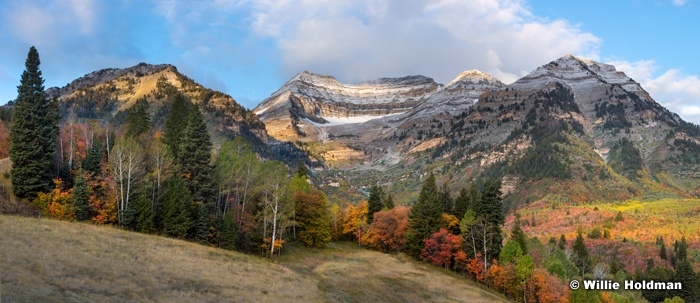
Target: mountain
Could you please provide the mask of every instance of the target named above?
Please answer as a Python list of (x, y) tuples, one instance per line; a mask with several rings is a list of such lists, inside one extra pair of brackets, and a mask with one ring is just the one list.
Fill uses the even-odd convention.
[(95, 119), (119, 123), (123, 120), (125, 111), (140, 98), (146, 98), (149, 102), (155, 127), (161, 126), (167, 116), (170, 102), (176, 94), (182, 94), (192, 103), (200, 106), (206, 114), (210, 130), (215, 140), (242, 136), (262, 155), (270, 157), (269, 139), (264, 125), (255, 114), (241, 106), (231, 96), (204, 87), (179, 72), (175, 66), (167, 64), (155, 65), (142, 63), (123, 69), (111, 68), (99, 70), (85, 75), (60, 88), (54, 87), (47, 89), (47, 96), (60, 99), (59, 106), (63, 120)]
[(610, 65), (567, 55), (538, 68), (509, 86), (479, 71), (466, 71), (446, 85), (437, 84), (429, 78), (418, 76), (379, 80), (353, 85), (342, 84), (333, 78), (304, 72), (296, 76), (254, 109), (272, 137), (278, 140), (293, 142), (330, 169), (320, 176), (328, 186), (354, 184), (357, 191), (378, 182), (410, 200), (415, 194), (419, 179), (431, 170), (437, 173), (456, 190), (463, 185), (484, 177), (503, 178), (505, 192), (512, 193), (511, 204), (551, 196), (580, 201), (594, 201), (598, 199), (621, 199), (654, 193), (663, 193), (683, 196), (700, 195), (700, 129), (661, 106), (636, 82)]

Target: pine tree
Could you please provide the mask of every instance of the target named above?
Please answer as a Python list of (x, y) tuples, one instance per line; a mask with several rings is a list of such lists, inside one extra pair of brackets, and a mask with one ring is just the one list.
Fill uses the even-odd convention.
[(87, 152), (86, 156), (81, 163), (81, 167), (83, 170), (92, 174), (100, 173), (101, 168), (100, 166), (102, 158), (102, 147), (99, 142), (95, 142)]
[(161, 220), (160, 224), (162, 233), (168, 236), (179, 238), (184, 238), (192, 223), (190, 217), (189, 210), (193, 202), (183, 179), (179, 176), (171, 176), (166, 182), (162, 201), (161, 214)]
[(126, 124), (126, 135), (130, 136), (137, 137), (149, 131), (151, 127), (151, 118), (149, 112), (148, 114), (149, 105), (148, 101), (144, 98), (139, 98), (126, 112), (126, 116), (125, 120)]
[(154, 228), (155, 213), (153, 209), (153, 201), (151, 201), (145, 193), (149, 191), (145, 190), (141, 190), (136, 196), (134, 202), (134, 208), (135, 216), (134, 221), (135, 229), (140, 232), (147, 233), (152, 232)]
[(408, 230), (405, 236), (407, 253), (416, 257), (418, 257), (423, 246), (423, 240), (429, 238), (434, 232), (438, 231), (442, 223), (441, 212), (442, 208), (440, 204), (437, 185), (433, 174), (431, 173), (425, 181), (423, 185), (418, 199), (409, 214), (408, 226)]
[(207, 206), (203, 203), (197, 203), (197, 220), (195, 226), (195, 237), (198, 242), (202, 244), (206, 243), (208, 239), (209, 226), (208, 221), (208, 215)]
[(558, 247), (560, 250), (564, 250), (566, 246), (566, 239), (564, 235), (562, 234), (561, 233), (560, 238), (558, 243)]
[(238, 234), (236, 230), (236, 223), (232, 212), (229, 211), (224, 214), (223, 219), (222, 225), (221, 240), (220, 246), (225, 249), (232, 250), (236, 249), (237, 238)]
[(185, 178), (188, 190), (190, 191), (193, 200), (197, 202), (202, 202), (206, 204), (213, 201), (215, 190), (212, 180), (214, 173), (211, 163), (211, 151), (212, 145), (203, 116), (196, 105), (188, 117), (187, 127), (185, 128), (181, 144), (181, 157), (179, 163), (181, 172)]
[(163, 138), (163, 142), (169, 147), (171, 154), (175, 160), (176, 163), (180, 163), (181, 159), (181, 144), (185, 128), (187, 125), (189, 110), (189, 104), (185, 97), (180, 94), (176, 94), (170, 108), (168, 116), (165, 122)]
[(73, 191), (73, 200), (72, 207), (75, 219), (79, 221), (88, 220), (91, 216), (91, 209), (89, 203), (89, 194), (88, 187), (83, 176), (82, 170), (79, 170), (76, 177), (74, 186)]
[(577, 237), (572, 247), (576, 255), (577, 255), (576, 264), (579, 268), (581, 274), (583, 275), (586, 271), (590, 265), (590, 263), (588, 251), (584, 243), (584, 239), (581, 231), (579, 229)]
[(667, 256), (665, 244), (662, 242), (661, 241), (660, 253), (660, 255), (659, 253), (661, 259), (666, 260), (668, 259)]
[(450, 191), (447, 185), (447, 183), (444, 183), (439, 191), (440, 203), (442, 207), (442, 212), (448, 214), (453, 214), (454, 212), (454, 202), (451, 196)]
[(45, 97), (42, 74), (39, 68), (40, 62), (38, 51), (31, 46), (25, 64), (26, 68), (22, 75), (13, 112), (10, 134), (11, 145), (9, 153), (13, 164), (11, 181), (14, 194), (20, 198), (34, 198), (38, 192), (49, 192), (53, 186), (52, 178), (54, 169), (55, 143), (58, 130), (58, 107), (56, 98), (48, 101)]
[(383, 207), (382, 198), (383, 193), (380, 187), (375, 185), (371, 187), (368, 203), (368, 208), (367, 223), (370, 224), (372, 223), (374, 213), (381, 211)]
[(463, 217), (467, 210), (471, 208), (471, 202), (469, 198), (469, 194), (466, 188), (467, 187), (462, 187), (457, 198), (455, 199), (454, 206), (454, 212), (457, 217)]
[(527, 238), (521, 227), (520, 215), (516, 213), (515, 218), (514, 225), (511, 231), (511, 239), (515, 241), (520, 247), (520, 248), (524, 255), (528, 253), (527, 246)]
[(383, 200), (384, 207), (385, 207), (388, 209), (393, 209), (395, 206), (395, 204), (393, 200), (393, 196), (389, 193), (386, 193), (386, 194)]
[(476, 212), (477, 216), (485, 219), (488, 224), (489, 233), (493, 235), (488, 243), (484, 243), (484, 245), (488, 245), (488, 253), (487, 260), (491, 260), (497, 258), (499, 255), (502, 247), (503, 237), (501, 232), (501, 228), (505, 220), (502, 209), (503, 208), (501, 188), (501, 184), (500, 180), (490, 180), (485, 182), (480, 196), (480, 200), (477, 204)]

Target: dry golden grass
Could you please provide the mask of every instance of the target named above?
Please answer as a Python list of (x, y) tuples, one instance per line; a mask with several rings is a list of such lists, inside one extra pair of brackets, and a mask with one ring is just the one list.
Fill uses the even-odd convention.
[(0, 275), (3, 302), (288, 302), (292, 301), (307, 302), (318, 301), (316, 281), (262, 258), (217, 249), (177, 240), (123, 231), (115, 228), (43, 219), (4, 216), (0, 216)]
[(454, 274), (411, 259), (402, 255), (389, 255), (363, 249), (351, 243), (332, 243), (329, 248), (321, 250), (294, 247), (284, 250), (282, 258), (275, 261), (171, 239), (129, 232), (110, 227), (23, 217), (0, 216), (0, 296), (3, 302), (427, 302), (505, 302), (506, 300), (489, 292)]
[(330, 243), (327, 248), (319, 250), (293, 247), (287, 250), (287, 254), (282, 256), (280, 263), (285, 264), (293, 270), (318, 280), (323, 302), (507, 302), (509, 301), (452, 272), (435, 267), (427, 263), (417, 261), (403, 254), (396, 255), (386, 254), (358, 247), (356, 243), (344, 242)]
[(12, 161), (11, 163), (10, 158), (3, 158), (5, 159), (0, 159), (0, 174), (3, 174), (10, 171), (12, 166)]

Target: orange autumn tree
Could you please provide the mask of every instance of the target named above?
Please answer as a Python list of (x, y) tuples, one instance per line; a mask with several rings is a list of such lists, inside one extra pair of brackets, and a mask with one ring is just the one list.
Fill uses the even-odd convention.
[(72, 219), (73, 215), (73, 212), (71, 208), (72, 196), (71, 192), (63, 190), (63, 181), (59, 179), (54, 179), (53, 181), (55, 186), (54, 189), (47, 193), (38, 192), (36, 199), (35, 197), (34, 203), (40, 208), (43, 213), (58, 219)]
[(1, 120), (0, 121), (0, 158), (5, 158), (9, 157), (10, 138), (9, 137), (9, 128), (7, 124)]
[(411, 208), (407, 206), (397, 206), (395, 208), (374, 213), (374, 219), (370, 226), (370, 231), (367, 238), (366, 245), (382, 251), (386, 253), (391, 252), (401, 252), (405, 244), (404, 235), (408, 227), (408, 215)]
[(365, 230), (367, 225), (368, 205), (368, 201), (363, 201), (356, 205), (347, 205), (342, 214), (342, 234), (348, 236), (354, 237), (359, 243)]

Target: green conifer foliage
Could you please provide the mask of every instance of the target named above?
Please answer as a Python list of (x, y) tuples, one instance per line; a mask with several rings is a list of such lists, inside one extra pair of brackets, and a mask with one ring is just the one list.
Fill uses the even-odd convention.
[(56, 99), (49, 100), (45, 97), (42, 74), (39, 69), (40, 61), (38, 52), (35, 47), (31, 47), (25, 64), (26, 68), (22, 75), (13, 112), (10, 134), (12, 145), (9, 152), (13, 164), (12, 173), (12, 186), (14, 194), (20, 198), (34, 198), (38, 192), (49, 192), (52, 188), (52, 179), (54, 166), (55, 144), (58, 131), (58, 108)]
[(151, 119), (150, 115), (148, 111), (149, 107), (148, 101), (144, 98), (140, 98), (127, 110), (125, 119), (126, 125), (126, 134), (129, 136), (137, 137), (149, 131), (151, 127)]
[(178, 238), (184, 238), (187, 234), (187, 232), (192, 224), (189, 210), (193, 204), (192, 199), (186, 187), (184, 180), (179, 176), (172, 176), (166, 181), (161, 210), (161, 230), (163, 234)]
[(438, 231), (442, 223), (442, 207), (439, 200), (438, 190), (434, 175), (431, 173), (426, 179), (420, 192), (419, 197), (409, 214), (408, 230), (405, 236), (406, 242), (407, 253), (418, 258), (420, 252), (424, 245), (423, 240), (429, 238), (434, 232)]
[(180, 94), (176, 94), (170, 107), (168, 116), (165, 122), (163, 138), (163, 142), (169, 147), (171, 154), (175, 160), (176, 163), (180, 163), (181, 157), (180, 149), (185, 127), (187, 126), (189, 110), (188, 111), (189, 104), (185, 97)]
[(382, 199), (383, 193), (380, 187), (374, 184), (370, 191), (370, 195), (368, 201), (368, 214), (367, 218), (368, 224), (372, 224), (374, 213), (381, 211), (383, 207)]
[(181, 155), (179, 163), (181, 171), (185, 179), (193, 200), (199, 202), (207, 203), (213, 201), (215, 190), (212, 180), (214, 172), (211, 162), (211, 151), (212, 145), (203, 116), (196, 105), (189, 116), (187, 126), (184, 130), (180, 151)]
[(488, 245), (488, 253), (487, 260), (491, 260), (497, 258), (499, 255), (502, 247), (503, 237), (501, 232), (501, 228), (505, 220), (502, 209), (503, 207), (501, 188), (501, 180), (490, 180), (485, 182), (480, 196), (481, 198), (476, 209), (477, 216), (485, 219), (487, 223), (490, 233), (492, 236), (490, 240), (483, 245)]
[(453, 214), (454, 212), (454, 201), (451, 196), (450, 191), (447, 185), (447, 183), (444, 183), (439, 192), (440, 197), (440, 201), (442, 208), (442, 212), (448, 214)]
[(73, 196), (72, 209), (74, 214), (74, 218), (79, 221), (88, 220), (91, 216), (91, 209), (89, 203), (89, 192), (88, 187), (83, 176), (82, 170), (79, 170), (76, 177), (74, 186), (73, 191)]

